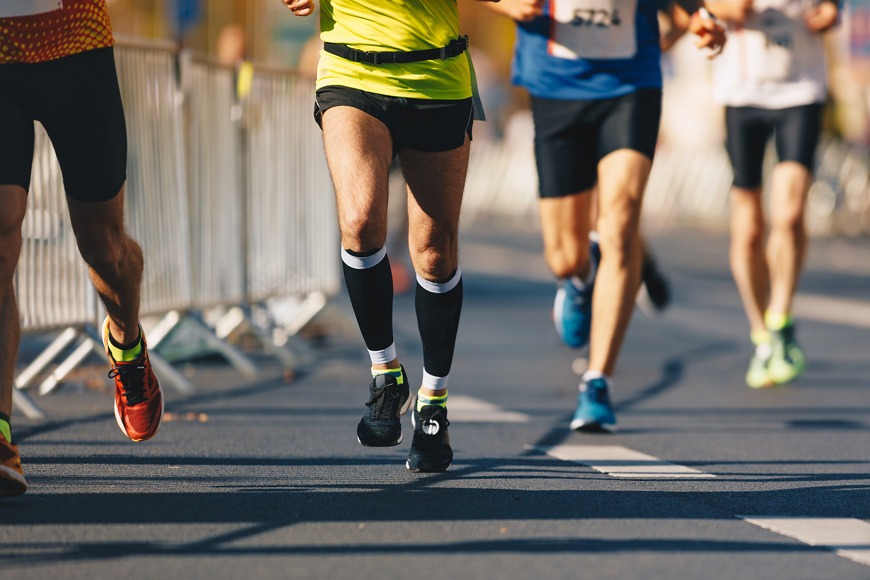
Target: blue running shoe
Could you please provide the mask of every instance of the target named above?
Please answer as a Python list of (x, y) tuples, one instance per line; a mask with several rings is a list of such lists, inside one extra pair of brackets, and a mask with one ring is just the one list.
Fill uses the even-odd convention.
[(570, 424), (571, 430), (590, 432), (607, 432), (615, 429), (616, 421), (609, 395), (607, 381), (603, 378), (594, 378), (581, 382), (577, 408)]
[(590, 240), (590, 266), (592, 270), (592, 278), (581, 288), (577, 288), (574, 283), (567, 279), (561, 281), (555, 297), (553, 312), (553, 318), (558, 336), (566, 345), (572, 348), (581, 348), (588, 345), (591, 327), (592, 305), (592, 298), (597, 267), (600, 260), (600, 251), (597, 241)]

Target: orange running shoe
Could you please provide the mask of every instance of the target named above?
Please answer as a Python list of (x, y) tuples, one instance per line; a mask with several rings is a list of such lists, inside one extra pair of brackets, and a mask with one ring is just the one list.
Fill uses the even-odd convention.
[(19, 453), (17, 445), (8, 442), (3, 434), (0, 434), (0, 497), (10, 497), (23, 494), (27, 489), (27, 484), (24, 477)]
[(164, 412), (164, 398), (162, 390), (152, 369), (148, 355), (144, 334), (140, 326), (143, 352), (137, 360), (128, 362), (119, 362), (114, 360), (108, 347), (109, 335), (109, 318), (107, 317), (103, 325), (102, 337), (105, 350), (112, 366), (108, 376), (115, 380), (115, 398), (114, 411), (119, 428), (132, 440), (136, 442), (148, 440), (158, 432)]

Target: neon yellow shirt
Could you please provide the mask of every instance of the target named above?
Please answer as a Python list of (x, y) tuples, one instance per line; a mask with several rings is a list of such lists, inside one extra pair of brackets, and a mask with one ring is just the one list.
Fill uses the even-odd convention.
[[(418, 50), (442, 47), (459, 36), (457, 0), (321, 0), (321, 39), (325, 42), (344, 44), (360, 50), (385, 52)], [(437, 59), (410, 63), (373, 65), (349, 61), (323, 51), (318, 68), (317, 89), (334, 84), (389, 96), (443, 100), (464, 99), (472, 96), (468, 56), (464, 54), (444, 60)]]

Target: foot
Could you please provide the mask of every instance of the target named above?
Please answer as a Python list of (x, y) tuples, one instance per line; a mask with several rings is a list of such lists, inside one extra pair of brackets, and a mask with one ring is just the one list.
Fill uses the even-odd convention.
[(568, 346), (572, 348), (582, 348), (588, 344), (591, 329), (592, 299), (596, 274), (601, 255), (599, 246), (597, 241), (590, 239), (590, 267), (592, 271), (592, 275), (580, 289), (569, 279), (561, 280), (555, 298), (553, 310), (553, 318), (558, 336)]
[(159, 430), (164, 411), (164, 398), (162, 390), (152, 369), (148, 355), (144, 334), (140, 328), (142, 339), (142, 353), (136, 360), (127, 362), (115, 361), (109, 349), (109, 317), (104, 321), (102, 334), (105, 351), (113, 369), (107, 374), (115, 381), (115, 395), (114, 412), (118, 426), (127, 437), (136, 442), (147, 440), (153, 437)]
[(779, 330), (770, 330), (772, 351), (768, 367), (768, 373), (773, 384), (783, 384), (794, 380), (801, 375), (805, 367), (805, 359), (804, 354), (796, 340), (796, 330), (793, 322)]
[(577, 407), (569, 427), (574, 431), (594, 432), (611, 431), (615, 429), (616, 420), (610, 399), (608, 382), (602, 377), (581, 381)]
[(412, 418), (414, 426), (414, 432), (410, 452), (406, 464), (408, 470), (414, 472), (445, 472), (452, 462), (453, 454), (449, 438), (448, 429), (447, 408), (437, 405), (425, 405), (418, 411), (414, 411)]
[(27, 484), (23, 473), (20, 456), (17, 445), (7, 441), (4, 435), (0, 434), (0, 498), (5, 497), (12, 497), (25, 493), (27, 489)]
[(408, 385), (408, 379), (402, 366), (402, 385), (399, 384), (397, 378), (390, 374), (381, 374), (374, 377), (370, 385), (370, 400), (366, 403), (367, 409), (357, 428), (358, 441), (364, 446), (371, 447), (385, 447), (398, 445), (402, 440), (401, 417), (409, 408), (412, 402)]
[(769, 342), (766, 342), (756, 345), (746, 373), (745, 380), (748, 387), (757, 389), (769, 387), (775, 384), (771, 379), (768, 368), (771, 358), (771, 346)]
[(651, 256), (645, 255), (642, 270), (641, 285), (635, 302), (646, 315), (654, 315), (662, 313), (670, 303), (671, 293), (669, 281), (659, 269), (656, 262)]

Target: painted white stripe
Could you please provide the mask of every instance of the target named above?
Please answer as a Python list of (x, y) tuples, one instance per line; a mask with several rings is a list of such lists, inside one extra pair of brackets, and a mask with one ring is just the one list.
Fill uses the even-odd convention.
[(615, 477), (626, 478), (715, 478), (715, 475), (702, 472), (695, 469), (673, 463), (621, 446), (605, 446), (559, 445), (552, 447), (536, 447), (548, 455), (563, 460), (586, 465), (598, 471)]
[(870, 302), (835, 298), (818, 295), (799, 293), (795, 296), (794, 307), (794, 312), (797, 319), (807, 319), (866, 329), (870, 329)]
[(449, 413), (449, 421), (454, 422), (485, 423), (525, 423), (530, 420), (528, 416), (522, 413), (506, 410), (497, 405), (469, 396), (450, 394), (447, 406)]
[(870, 523), (854, 518), (834, 518), (743, 516), (736, 516), (757, 526), (797, 540), (808, 545), (826, 548), (832, 550), (838, 555), (862, 564), (870, 566)]

